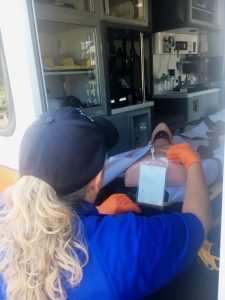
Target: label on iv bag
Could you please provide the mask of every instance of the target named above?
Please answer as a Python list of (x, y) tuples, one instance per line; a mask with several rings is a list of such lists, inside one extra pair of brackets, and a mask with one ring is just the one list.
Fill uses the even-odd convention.
[(139, 183), (137, 202), (141, 204), (146, 204), (158, 206), (163, 206), (164, 198), (165, 185), (166, 171), (166, 167), (143, 164), (140, 168), (140, 172)]

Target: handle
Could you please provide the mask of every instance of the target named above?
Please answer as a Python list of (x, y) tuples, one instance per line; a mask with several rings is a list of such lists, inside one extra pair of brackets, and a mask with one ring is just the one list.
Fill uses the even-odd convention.
[(141, 82), (142, 88), (141, 86), (142, 92), (142, 101), (143, 103), (146, 102), (145, 87), (145, 74), (144, 57), (144, 43), (143, 39), (144, 35), (143, 32), (140, 32), (140, 40), (141, 56)]
[[(109, 0), (105, 0), (104, 3), (105, 9), (105, 13), (106, 15), (110, 15), (109, 4)], [(92, 3), (94, 2), (92, 1), (91, 1)]]

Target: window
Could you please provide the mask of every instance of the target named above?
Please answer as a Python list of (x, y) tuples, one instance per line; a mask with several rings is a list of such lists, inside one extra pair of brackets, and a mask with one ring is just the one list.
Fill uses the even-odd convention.
[(2, 41), (1, 36), (1, 31), (0, 34), (0, 135), (4, 135), (7, 136), (11, 135), (13, 131), (15, 126), (15, 122), (13, 104), (12, 100), (11, 91), (8, 75), (6, 65), (4, 54)]

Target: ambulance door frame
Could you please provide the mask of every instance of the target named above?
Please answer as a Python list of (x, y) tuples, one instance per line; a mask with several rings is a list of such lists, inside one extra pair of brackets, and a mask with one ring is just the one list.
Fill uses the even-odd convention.
[[(225, 283), (224, 285), (225, 279), (225, 165), (224, 163), (223, 175), (223, 183), (222, 202), (221, 221), (221, 230), (220, 249), (220, 258), (219, 277), (218, 292), (218, 296), (217, 300), (224, 300), (225, 298)], [(225, 163), (225, 152), (224, 154), (224, 161)], [(224, 142), (224, 146), (225, 148), (225, 144)]]
[[(2, 39), (10, 83), (12, 91), (12, 95), (14, 102), (16, 121), (16, 126), (14, 134), (10, 137), (0, 136), (0, 147), (4, 146), (6, 149), (0, 148), (7, 151), (7, 147), (11, 147), (15, 153), (19, 152), (19, 145), (24, 131), (31, 122), (36, 119), (38, 115), (44, 111), (42, 93), (39, 80), (40, 80), (40, 71), (37, 66), (38, 54), (37, 44), (34, 41), (34, 36), (35, 32), (33, 26), (30, 22), (29, 14), (33, 13), (29, 4), (31, 0), (13, 0), (13, 7), (11, 1), (0, 1), (0, 27), (2, 35)], [(217, 300), (225, 300), (225, 285), (223, 284), (225, 281), (225, 191), (225, 167), (223, 173), (223, 196), (221, 218), (221, 234), (220, 257), (219, 286), (218, 284), (218, 296)], [(8, 160), (4, 160), (6, 156), (1, 158), (2, 154), (1, 152), (0, 160), (0, 164), (4, 163), (6, 166), (18, 169), (18, 154)], [(16, 82), (21, 76), (26, 74), (25, 84), (22, 80), (20, 89)], [(21, 50), (21, 57), (16, 56)], [(19, 43), (16, 43), (17, 39), (21, 39)], [(26, 47), (21, 41), (21, 40), (26, 43)], [(20, 67), (17, 70), (17, 62)], [(12, 49), (15, 51), (13, 56)], [(13, 26), (15, 28), (8, 28)]]
[(14, 108), (16, 125), (14, 131), (11, 136), (0, 136), (0, 147), (1, 151), (0, 160), (0, 165), (12, 168), (13, 169), (18, 170), (19, 154), (19, 147), (23, 134), (26, 129), (45, 109), (43, 105), (43, 96), (41, 95), (40, 78), (40, 71), (37, 66), (38, 53), (37, 44), (34, 43), (35, 37), (34, 27), (31, 21), (32, 8), (30, 0), (14, 0), (13, 3), (9, 1), (0, 1), (0, 26), (2, 42), (7, 69), (11, 90)]

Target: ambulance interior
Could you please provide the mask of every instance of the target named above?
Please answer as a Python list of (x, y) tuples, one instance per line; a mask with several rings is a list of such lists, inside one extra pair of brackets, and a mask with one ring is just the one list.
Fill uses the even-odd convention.
[[(8, 65), (10, 56), (6, 47), (6, 34), (2, 28), (0, 43), (0, 146), (15, 135), (20, 138), (22, 134), (22, 128), (30, 123), (35, 114), (65, 106), (76, 107), (93, 116), (99, 115), (111, 121), (119, 131), (119, 140), (117, 145), (109, 152), (103, 186), (98, 196), (96, 205), (100, 204), (113, 193), (125, 193), (141, 206), (143, 214), (147, 216), (181, 210), (185, 189), (186, 174), (182, 168), (168, 163), (164, 150), (177, 143), (188, 143), (200, 156), (207, 186), (213, 215), (212, 227), (194, 263), (190, 269), (176, 278), (168, 285), (145, 299), (160, 300), (222, 300), (218, 286), (220, 281), (221, 224), (222, 220), (225, 128), (225, 12), (223, 0), (171, 1), (168, 16), (162, 17), (167, 8), (167, 3), (161, 10), (162, 0), (155, 4), (151, 1), (142, 0), (128, 1), (107, 0), (97, 1), (41, 0), (23, 1), (30, 29), (30, 36), (33, 61), (31, 73), (36, 75), (35, 86), (29, 82), (27, 86), (31, 85), (31, 90), (38, 90), (34, 101), (22, 109), (17, 98), (13, 83), (12, 66)], [(5, 151), (4, 158), (0, 162), (0, 193), (8, 186), (18, 179), (16, 164)], [(163, 175), (153, 168), (155, 175), (148, 177), (151, 189), (141, 195), (140, 176), (140, 169), (143, 162), (151, 167), (159, 166), (165, 168)], [(182, 25), (177, 18), (177, 10), (182, 12), (187, 3), (191, 13)], [(10, 58), (25, 68), (25, 57)], [(18, 76), (19, 72), (18, 68), (13, 73)]]

